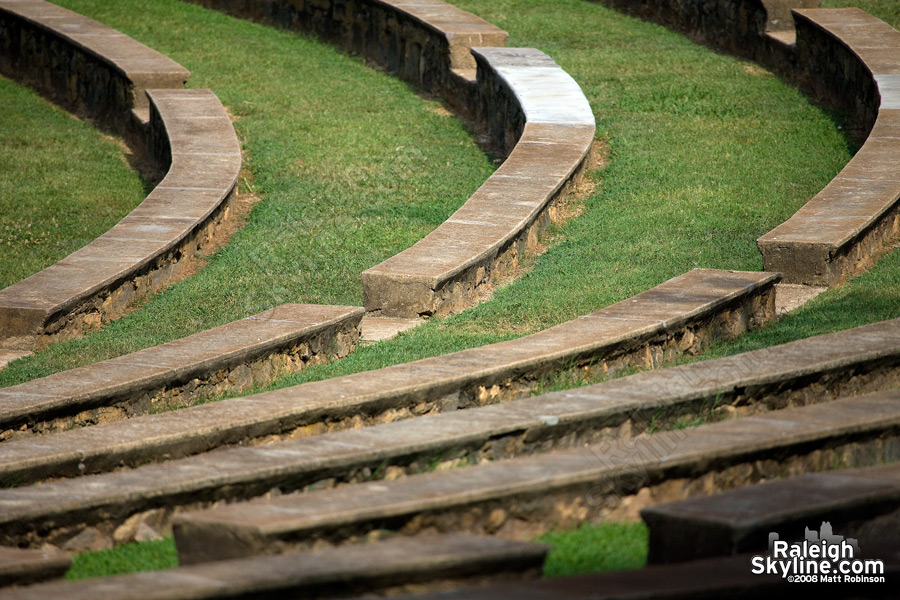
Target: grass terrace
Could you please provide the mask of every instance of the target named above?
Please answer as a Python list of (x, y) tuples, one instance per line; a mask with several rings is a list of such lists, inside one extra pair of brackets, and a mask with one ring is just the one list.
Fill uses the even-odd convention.
[[(520, 336), (599, 309), (695, 267), (759, 270), (763, 266), (754, 240), (789, 216), (835, 176), (854, 151), (841, 130), (841, 121), (757, 65), (715, 53), (657, 25), (645, 23), (584, 0), (458, 0), (454, 3), (511, 32), (508, 46), (536, 47), (548, 53), (579, 82), (593, 107), (607, 162), (590, 174), (595, 187), (571, 222), (547, 236), (548, 249), (521, 279), (496, 291), (493, 301), (356, 352), (346, 359), (283, 379), (279, 386), (366, 370)], [(460, 205), (491, 172), (492, 164), (460, 123), (434, 101), (421, 98), (405, 84), (366, 67), (362, 61), (303, 36), (258, 26), (174, 0), (139, 1), (59, 0), (61, 4), (122, 31), (183, 64), (193, 72), (189, 87), (211, 87), (233, 114), (245, 151), (246, 178), (241, 192), (259, 197), (242, 231), (199, 274), (150, 299), (142, 309), (81, 340), (59, 344), (0, 371), (0, 387), (150, 346), (287, 302), (361, 304), (360, 272), (414, 243)], [(12, 179), (16, 166), (0, 164), (0, 186), (15, 185), (16, 202), (37, 206), (27, 218), (50, 247), (58, 237), (49, 224), (76, 215), (100, 233), (119, 217), (74, 209), (74, 199), (102, 197), (97, 175), (113, 164), (124, 182), (109, 184), (123, 203), (119, 215), (141, 200), (141, 179), (126, 169), (120, 153), (91, 129), (60, 115), (6, 81), (0, 88), (2, 105), (48, 111), (28, 125), (33, 144), (47, 153), (41, 164), (64, 162), (72, 153), (42, 143), (71, 127), (101, 150), (89, 151), (73, 171), (91, 175), (77, 182), (71, 172), (48, 167), (40, 177)], [(900, 316), (900, 254), (893, 252), (868, 274), (823, 295), (778, 323), (710, 352), (717, 356)], [(643, 526), (591, 528), (546, 539), (557, 546), (548, 575), (610, 567), (563, 548), (638, 546), (631, 561), (614, 568), (641, 566), (647, 538)], [(78, 558), (70, 577), (103, 575), (144, 565), (175, 566), (174, 546), (166, 540)], [(827, 6), (857, 5), (900, 28), (900, 9), (890, 0), (839, 3), (829, 0)], [(31, 248), (10, 238), (0, 258), (0, 276), (5, 277)], [(28, 271), (38, 270), (74, 247), (29, 262)], [(0, 227), (5, 227), (12, 200), (3, 187)], [(53, 194), (32, 187), (34, 179), (56, 180)], [(4, 127), (0, 144), (14, 144), (19, 130)]]

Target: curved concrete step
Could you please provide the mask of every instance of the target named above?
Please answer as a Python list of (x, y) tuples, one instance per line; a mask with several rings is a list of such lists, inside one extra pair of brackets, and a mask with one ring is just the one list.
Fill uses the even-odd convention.
[(835, 286), (869, 269), (879, 256), (893, 247), (900, 235), (900, 180), (895, 167), (900, 155), (900, 31), (856, 8), (795, 10), (798, 60), (808, 69), (810, 84), (820, 99), (826, 99), (849, 110), (862, 127), (872, 130), (861, 148), (833, 180), (789, 219), (758, 239), (758, 246), (763, 255), (765, 268), (783, 273), (786, 282), (818, 286)]
[(152, 152), (167, 169), (166, 176), (141, 204), (112, 228), (92, 242), (42, 271), (0, 291), (0, 347), (15, 349), (39, 348), (58, 340), (77, 336), (123, 314), (128, 307), (151, 292), (162, 289), (191, 261), (198, 250), (208, 245), (213, 232), (228, 215), (241, 165), (241, 149), (230, 119), (218, 98), (210, 90), (154, 90), (148, 93), (152, 101), (150, 135)]
[(506, 403), (257, 446), (233, 448), (102, 475), (83, 477), (0, 491), (0, 543), (37, 545), (46, 542), (73, 548), (71, 540), (87, 528), (95, 532), (91, 539), (105, 538), (110, 545), (131, 540), (139, 522), (166, 531), (171, 514), (181, 507), (193, 507), (370, 479), (393, 478), (424, 471), (500, 459), (631, 436), (702, 417), (713, 420), (770, 409), (821, 402), (848, 394), (878, 390), (900, 381), (900, 319), (883, 326), (868, 326), (720, 359), (642, 373), (580, 388)]
[(347, 355), (358, 338), (363, 309), (357, 307), (285, 304), (253, 316), (138, 352), (0, 389), (0, 440), (25, 434), (64, 430), (97, 422), (105, 422), (191, 404), (198, 398), (263, 385), (272, 381), (277, 374), (298, 370), (309, 364), (316, 364)]
[(900, 458), (900, 391), (889, 391), (686, 429), (639, 436), (623, 443), (614, 441), (572, 450), (556, 451), (390, 481), (379, 481), (227, 505), (198, 512), (175, 515), (173, 528), (182, 564), (278, 552), (324, 540), (337, 543), (383, 529), (409, 534), (422, 530), (488, 532), (516, 539), (609, 516), (608, 501), (617, 505), (628, 497), (637, 497), (631, 504), (652, 503), (653, 494), (680, 495), (703, 489), (729, 488), (789, 472), (820, 470), (840, 460), (853, 467)]
[(408, 249), (363, 272), (364, 302), (367, 312), (392, 317), (415, 318), (456, 312), (475, 305), (496, 280), (513, 270), (523, 256), (535, 250), (538, 233), (549, 225), (556, 211), (587, 166), (595, 132), (595, 117), (578, 84), (547, 55), (535, 49), (475, 48), (471, 50), (478, 64), (479, 116), (486, 123), (494, 141), (510, 155), (465, 204), (436, 229)]
[(699, 351), (710, 339), (731, 337), (774, 317), (774, 285), (779, 277), (769, 273), (695, 270), (622, 302), (567, 323), (519, 339), (320, 382), (153, 415), (4, 443), (0, 464), (0, 480), (12, 486), (43, 478), (86, 474), (202, 452), (221, 445), (240, 443), (270, 435), (307, 435), (312, 432), (394, 420), (427, 412), (447, 410), (525, 395), (539, 377), (557, 369), (589, 364), (605, 372), (633, 365), (653, 368), (664, 357)]
[(123, 34), (84, 16), (43, 0), (0, 0), (0, 29), (5, 32), (5, 42), (0, 48), (0, 73), (36, 88), (62, 106), (80, 116), (98, 121), (143, 147), (143, 125), (147, 123), (149, 106), (145, 90), (155, 88), (182, 89), (191, 74), (188, 70), (171, 59)]
[(227, 0), (189, 0), (206, 7), (219, 10), (238, 17), (291, 29), (311, 32), (357, 54), (410, 82), (423, 91), (444, 98), (456, 109), (464, 113), (470, 112), (475, 98), (474, 72), (475, 62), (469, 50), (474, 46), (503, 46), (508, 36), (506, 32), (473, 14), (440, 0), (321, 0), (314, 2), (297, 2), (293, 0), (253, 0), (242, 2)]

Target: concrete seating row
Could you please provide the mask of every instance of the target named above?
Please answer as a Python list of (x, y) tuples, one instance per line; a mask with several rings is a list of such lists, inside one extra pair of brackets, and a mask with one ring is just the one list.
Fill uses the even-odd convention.
[(822, 0), (732, 0), (634, 3), (629, 0), (604, 0), (616, 8), (685, 32), (692, 38), (771, 67), (810, 92), (814, 97), (849, 114), (850, 128), (867, 134), (864, 145), (836, 178), (787, 221), (760, 237), (757, 242), (766, 270), (783, 273), (786, 283), (813, 286), (836, 286), (870, 268), (881, 254), (890, 249), (900, 236), (900, 182), (892, 170), (900, 149), (897, 132), (900, 125), (900, 69), (895, 58), (900, 50), (900, 34), (889, 25), (857, 8), (819, 9)]
[(481, 19), (440, 0), (352, 0), (348, 2), (297, 3), (281, 0), (235, 3), (224, 0), (192, 0), (199, 4), (262, 22), (311, 31), (373, 61), (428, 92), (442, 97), (459, 111), (487, 125), (493, 145), (509, 155), (503, 165), (456, 213), (420, 242), (363, 273), (364, 305), (371, 316), (412, 319), (456, 312), (472, 306), (486, 296), (495, 281), (512, 271), (521, 256), (536, 247), (537, 235), (556, 215), (556, 210), (588, 164), (596, 125), (590, 107), (577, 84), (545, 54), (535, 49), (503, 49), (507, 34)]
[(358, 338), (363, 309), (355, 307), (285, 304), (253, 316), (138, 352), (0, 389), (0, 440), (18, 436), (70, 429), (92, 423), (105, 422), (192, 404), (200, 399), (228, 392), (239, 392), (269, 383), (277, 376), (348, 355)]
[(0, 588), (15, 585), (26, 585), (38, 582), (62, 577), (71, 565), (72, 559), (68, 553), (56, 550), (24, 549), (9, 547), (0, 547)]
[(0, 480), (11, 486), (50, 477), (76, 476), (208, 451), (217, 446), (261, 440), (273, 435), (302, 436), (324, 431), (395, 420), (427, 413), (496, 402), (526, 395), (542, 376), (564, 367), (589, 366), (604, 373), (630, 366), (653, 367), (666, 357), (698, 352), (713, 339), (730, 338), (774, 318), (774, 286), (778, 278), (770, 273), (694, 270), (630, 299), (544, 331), (513, 340), (408, 363), (259, 394), (98, 425), (4, 442), (0, 459)]
[(808, 83), (819, 97), (844, 108), (869, 134), (864, 144), (842, 171), (819, 193), (788, 220), (757, 240), (766, 269), (783, 273), (786, 282), (817, 286), (835, 286), (870, 268), (876, 259), (894, 245), (900, 235), (900, 178), (894, 168), (900, 154), (900, 48), (900, 32), (857, 8), (794, 10), (798, 65), (808, 72)]
[[(844, 600), (848, 598), (888, 600), (897, 597), (894, 583), (900, 574), (900, 553), (879, 553), (885, 565), (885, 583), (842, 583), (800, 584), (789, 582), (778, 574), (754, 574), (751, 569), (753, 555), (748, 555), (692, 561), (675, 565), (654, 565), (646, 568), (623, 571), (594, 573), (521, 582), (492, 582), (481, 585), (465, 585), (457, 589), (424, 591), (395, 596), (397, 600), (570, 600), (676, 600), (708, 598), (791, 600), (798, 596), (797, 586), (814, 586), (816, 597), (831, 600)], [(357, 596), (353, 599), (361, 600), (366, 596)]]
[(315, 2), (298, 2), (291, 0), (253, 0), (242, 2), (227, 0), (188, 0), (205, 7), (217, 9), (235, 16), (289, 29), (297, 29), (314, 33), (328, 41), (360, 55), (428, 93), (441, 97), (462, 113), (469, 114), (474, 106), (475, 92), (475, 61), (470, 51), (472, 47), (503, 46), (509, 34), (490, 23), (443, 0), (323, 0)]
[(363, 272), (364, 305), (369, 314), (413, 318), (457, 312), (475, 304), (497, 279), (508, 274), (525, 254), (534, 250), (539, 232), (547, 227), (588, 164), (596, 124), (589, 104), (575, 81), (544, 53), (533, 49), (477, 48), (472, 50), (478, 63), (479, 112), (496, 142), (511, 151), (505, 161), (469, 200), (439, 227), (410, 248)]
[(136, 209), (102, 236), (57, 263), (0, 292), (0, 349), (23, 353), (61, 339), (76, 336), (122, 314), (135, 301), (168, 284), (210, 240), (219, 223), (228, 217), (241, 164), (241, 150), (228, 114), (211, 90), (181, 90), (190, 73), (169, 59), (110, 28), (42, 0), (3, 0), (0, 4), (1, 39), (0, 68), (4, 74), (33, 85), (66, 107), (122, 134), (148, 156), (166, 176)]
[(168, 531), (170, 515), (186, 506), (196, 507), (368, 480), (397, 478), (425, 471), (605, 442), (632, 447), (631, 437), (702, 417), (715, 420), (826, 401), (846, 395), (870, 392), (900, 381), (900, 319), (886, 328), (868, 326), (725, 358), (666, 369), (648, 371), (581, 388), (502, 403), (258, 445), (231, 448), (105, 474), (65, 479), (0, 491), (0, 544), (33, 545), (43, 542), (72, 547), (82, 538), (128, 541), (142, 523), (156, 530)]
[(0, 346), (10, 349), (29, 350), (80, 334), (120, 315), (137, 300), (168, 285), (185, 267), (199, 250), (207, 246), (218, 225), (229, 216), (241, 165), (241, 150), (229, 117), (217, 97), (210, 90), (154, 90), (147, 93), (151, 100), (151, 138), (166, 140), (156, 149), (160, 155), (171, 157), (166, 176), (138, 207), (107, 232), (84, 247), (45, 269), (0, 291)]
[(335, 598), (357, 593), (388, 592), (447, 581), (506, 581), (534, 579), (538, 576), (548, 547), (542, 545), (467, 535), (439, 535), (416, 538), (396, 538), (351, 548), (325, 549), (312, 553), (289, 554), (279, 557), (254, 558), (73, 582), (59, 582), (8, 589), (0, 592), (4, 600), (34, 600), (56, 597), (71, 600), (188, 600), (226, 598)]
[(372, 481), (327, 489), (234, 503), (174, 516), (173, 530), (181, 564), (282, 552), (295, 547), (309, 547), (318, 540), (340, 544), (384, 529), (410, 535), (425, 531), (463, 531), (495, 534), (513, 539), (527, 539), (552, 529), (605, 520), (629, 504), (632, 509), (670, 497), (681, 498), (706, 490), (726, 489), (788, 474), (830, 468), (838, 459), (848, 466), (870, 465), (875, 460), (900, 460), (900, 392), (893, 390), (704, 425), (634, 437), (625, 445), (609, 442), (422, 474), (389, 481)]

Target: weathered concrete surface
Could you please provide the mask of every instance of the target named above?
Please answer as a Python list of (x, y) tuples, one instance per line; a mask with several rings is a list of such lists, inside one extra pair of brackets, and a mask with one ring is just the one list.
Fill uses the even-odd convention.
[(372, 343), (392, 338), (400, 333), (414, 328), (424, 323), (424, 320), (418, 319), (408, 319), (386, 318), (368, 316), (362, 318), (360, 343)]
[(95, 531), (94, 539), (107, 538), (109, 545), (130, 541), (141, 523), (166, 531), (172, 512), (189, 507), (383, 478), (390, 479), (435, 468), (439, 469), (624, 438), (697, 418), (715, 420), (826, 401), (842, 396), (878, 390), (900, 382), (900, 320), (883, 327), (870, 326), (715, 360), (636, 374), (590, 386), (490, 406), (421, 417), (354, 430), (329, 433), (251, 447), (239, 447), (108, 474), (63, 480), (0, 491), (0, 543), (67, 545), (87, 527)]
[(410, 248), (363, 272), (364, 304), (368, 313), (392, 317), (417, 318), (460, 311), (481, 301), (498, 279), (509, 275), (524, 255), (535, 250), (540, 232), (556, 219), (557, 211), (586, 168), (593, 142), (595, 123), (591, 108), (576, 82), (545, 54), (533, 49), (477, 48), (472, 51), (478, 63), (479, 119), (487, 124), (493, 142), (509, 155), (503, 164), (457, 212), (430, 234)]
[(835, 286), (871, 268), (879, 257), (893, 246), (900, 235), (900, 178), (895, 169), (900, 152), (900, 32), (858, 9), (795, 10), (798, 36), (796, 53), (808, 72), (807, 84), (817, 98), (849, 113), (862, 130), (871, 131), (862, 147), (839, 174), (818, 194), (786, 221), (759, 239), (758, 246), (763, 255), (765, 268), (783, 273), (786, 282), (819, 286)]
[(774, 286), (779, 277), (771, 273), (694, 270), (631, 298), (594, 313), (523, 338), (339, 378), (169, 412), (4, 443), (0, 464), (0, 480), (18, 484), (46, 477), (63, 477), (104, 471), (126, 464), (138, 464), (197, 453), (219, 446), (280, 434), (305, 435), (324, 426), (344, 428), (394, 420), (421, 414), (495, 402), (527, 394), (539, 378), (561, 368), (589, 367), (606, 373), (630, 366), (652, 368), (667, 358), (700, 351), (713, 339), (730, 338), (774, 317)]
[(61, 7), (42, 0), (1, 0), (0, 5), (0, 73), (37, 89), (55, 102), (79, 116), (98, 121), (103, 126), (115, 130), (136, 146), (143, 146), (141, 120), (134, 112), (146, 115), (148, 104), (145, 90), (153, 88), (183, 88), (190, 75), (189, 71), (169, 58), (106, 26)]
[(69, 568), (71, 564), (71, 557), (68, 553), (52, 550), (34, 550), (6, 547), (0, 547), (0, 588), (13, 585), (25, 585), (53, 579), (61, 578)]
[(831, 600), (864, 599), (896, 599), (896, 579), (900, 574), (900, 551), (882, 549), (874, 554), (866, 554), (884, 560), (886, 580), (884, 584), (862, 583), (835, 584), (829, 583), (791, 583), (777, 575), (756, 575), (751, 572), (753, 556), (748, 554), (738, 556), (694, 561), (677, 565), (656, 565), (640, 569), (549, 578), (531, 582), (511, 582), (464, 587), (453, 590), (427, 592), (401, 596), (402, 600), (669, 600), (734, 598), (744, 600), (793, 600), (798, 597), (798, 585), (815, 590), (815, 597)]
[(0, 347), (15, 350), (39, 348), (55, 341), (77, 336), (121, 315), (132, 304), (148, 294), (164, 287), (208, 244), (216, 227), (228, 217), (241, 165), (241, 149), (229, 117), (216, 96), (210, 90), (155, 90), (148, 93), (152, 100), (150, 124), (150, 155), (157, 156), (168, 172), (161, 182), (136, 209), (103, 235), (50, 267), (0, 291)]
[(253, 316), (138, 352), (0, 389), (0, 440), (28, 433), (64, 430), (91, 423), (104, 422), (191, 404), (199, 399), (230, 391), (238, 391), (268, 383), (277, 375), (299, 370), (309, 364), (319, 364), (348, 354), (358, 338), (363, 309), (356, 307), (286, 304)]
[(846, 399), (703, 426), (636, 437), (625, 443), (610, 443), (488, 463), (466, 468), (425, 474), (387, 482), (372, 482), (307, 493), (234, 504), (175, 516), (174, 533), (182, 564), (251, 555), (278, 553), (296, 545), (310, 545), (321, 539), (337, 542), (384, 528), (406, 534), (422, 531), (479, 531), (521, 539), (554, 528), (607, 519), (612, 512), (603, 506), (611, 499), (618, 505), (625, 496), (633, 496), (631, 508), (660, 501), (660, 496), (688, 496), (703, 489), (705, 493), (798, 472), (821, 470), (839, 463), (855, 467), (900, 458), (900, 390)]
[(445, 2), (434, 0), (327, 0), (312, 2), (298, 2), (291, 0), (255, 0), (240, 2), (229, 0), (190, 0), (195, 3), (240, 17), (295, 30), (309, 31), (352, 52), (359, 54), (426, 92), (442, 97), (456, 109), (464, 113), (471, 111), (475, 89), (470, 73), (476, 67), (469, 49), (474, 46), (503, 46), (508, 36), (506, 32), (472, 14)]
[(183, 567), (176, 569), (72, 582), (64, 582), (0, 591), (4, 600), (63, 598), (67, 600), (178, 600), (299, 597), (308, 598), (344, 597), (348, 594), (389, 590), (416, 584), (418, 588), (448, 580), (516, 580), (537, 578), (549, 547), (537, 544), (514, 542), (495, 538), (460, 535), (443, 535), (412, 538), (397, 537), (384, 541), (275, 557), (262, 557)]
[(900, 462), (869, 468), (807, 474), (782, 481), (763, 483), (714, 495), (651, 507), (643, 510), (641, 515), (650, 530), (648, 563), (674, 563), (710, 557), (754, 552), (764, 554), (768, 549), (770, 532), (777, 532), (781, 540), (802, 541), (806, 527), (818, 531), (820, 522), (828, 521), (836, 534), (857, 539), (863, 557), (868, 546), (892, 544), (900, 550), (900, 535), (898, 513), (900, 509)]

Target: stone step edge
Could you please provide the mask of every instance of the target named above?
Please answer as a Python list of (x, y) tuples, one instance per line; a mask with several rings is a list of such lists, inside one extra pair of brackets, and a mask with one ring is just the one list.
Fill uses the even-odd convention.
[(2, 546), (0, 550), (0, 588), (15, 585), (26, 585), (61, 578), (70, 567), (73, 558), (67, 553), (54, 550), (34, 550)]
[[(358, 339), (360, 322), (364, 312), (361, 307), (317, 305), (284, 304), (255, 315), (140, 351), (0, 389), (0, 440), (22, 426), (34, 431), (36, 425), (59, 419), (58, 429), (68, 429), (77, 424), (75, 420), (78, 414), (116, 406), (123, 407), (127, 414), (139, 410), (138, 401), (154, 409), (159, 409), (165, 394), (180, 396), (180, 402), (188, 404), (211, 387), (218, 393), (241, 390), (247, 385), (231, 375), (242, 365), (249, 368), (253, 385), (265, 385), (273, 380), (278, 366), (283, 370), (298, 370), (323, 352), (331, 356), (319, 356), (318, 361), (345, 356)], [(300, 364), (278, 359), (323, 336)], [(230, 345), (211, 352), (210, 345), (218, 345), (230, 338)], [(262, 367), (267, 363), (272, 365), (271, 371)]]
[(749, 552), (766, 552), (770, 532), (780, 533), (781, 539), (798, 540), (806, 527), (819, 531), (819, 523), (828, 522), (836, 534), (859, 539), (861, 530), (868, 538), (859, 540), (859, 546), (863, 551), (872, 536), (879, 537), (877, 520), (900, 510), (900, 462), (871, 467), (804, 474), (784, 480), (762, 483), (705, 497), (700, 497), (649, 507), (641, 511), (641, 517), (650, 529), (648, 564), (671, 563)]
[[(834, 287), (870, 269), (880, 257), (896, 245), (900, 206), (896, 181), (889, 168), (900, 154), (900, 146), (896, 141), (900, 92), (896, 83), (900, 59), (889, 60), (889, 52), (900, 52), (900, 34), (887, 23), (857, 8), (827, 9), (798, 7), (792, 11), (798, 48), (805, 49), (796, 55), (805, 64), (813, 97), (818, 94), (822, 100), (855, 86), (856, 102), (845, 102), (845, 107), (860, 127), (872, 127), (861, 147), (838, 174), (815, 196), (788, 219), (759, 238), (757, 242), (765, 268), (782, 272), (787, 283)], [(822, 59), (823, 51), (809, 53), (818, 44), (828, 44), (842, 50), (839, 57), (830, 56), (839, 67), (832, 70), (813, 61)], [(869, 80), (847, 82), (842, 91), (840, 84), (828, 84), (848, 77), (848, 73), (856, 73)], [(857, 202), (856, 210), (847, 210), (848, 203)], [(862, 113), (875, 115), (869, 123)], [(878, 40), (874, 51), (871, 40)]]
[(197, 598), (273, 597), (277, 594), (302, 594), (320, 598), (362, 592), (385, 591), (412, 584), (433, 584), (445, 581), (534, 578), (539, 574), (549, 547), (540, 544), (515, 542), (497, 538), (452, 534), (397, 538), (338, 548), (328, 548), (306, 553), (235, 560), (81, 581), (52, 583), (8, 590), (0, 594), (5, 600), (59, 597), (69, 600), (113, 600), (140, 599), (193, 600)]
[(0, 481), (17, 486), (47, 477), (62, 477), (101, 472), (127, 464), (131, 466), (208, 451), (213, 448), (278, 435), (307, 435), (323, 430), (345, 428), (524, 396), (541, 376), (555, 369), (585, 366), (610, 372), (628, 366), (656, 366), (663, 357), (698, 351), (713, 338), (728, 338), (774, 318), (774, 286), (779, 276), (771, 273), (694, 270), (608, 308), (523, 338), (319, 382), (152, 415), (41, 436), (38, 440), (23, 439), (5, 443), (0, 460)]
[(777, 476), (780, 470), (811, 470), (839, 457), (853, 466), (880, 458), (900, 458), (900, 389), (734, 420), (634, 438), (625, 445), (613, 441), (566, 451), (555, 451), (389, 481), (376, 481), (331, 489), (231, 504), (174, 516), (173, 531), (182, 564), (277, 552), (325, 539), (332, 544), (385, 529), (407, 534), (425, 530), (459, 530), (485, 532), (513, 538), (538, 535), (551, 526), (564, 526), (611, 517), (602, 504), (612, 498), (629, 509), (640, 503), (652, 503), (651, 487), (673, 493), (672, 481), (681, 481), (681, 493), (688, 495), (691, 485), (731, 487), (752, 481), (757, 462)]
[[(122, 471), (0, 491), (0, 543), (63, 545), (89, 527), (114, 543), (131, 541), (135, 523), (150, 522), (160, 533), (167, 529), (169, 514), (182, 506), (195, 508), (219, 501), (242, 500), (277, 492), (284, 493), (370, 478), (395, 477), (420, 472), (440, 457), (437, 469), (590, 443), (633, 435), (709, 412), (714, 419), (795, 405), (823, 401), (851, 393), (870, 392), (900, 381), (900, 319), (718, 359), (636, 374), (590, 386), (499, 404), (257, 446), (237, 447)], [(853, 384), (849, 389), (843, 382), (852, 376)]]

